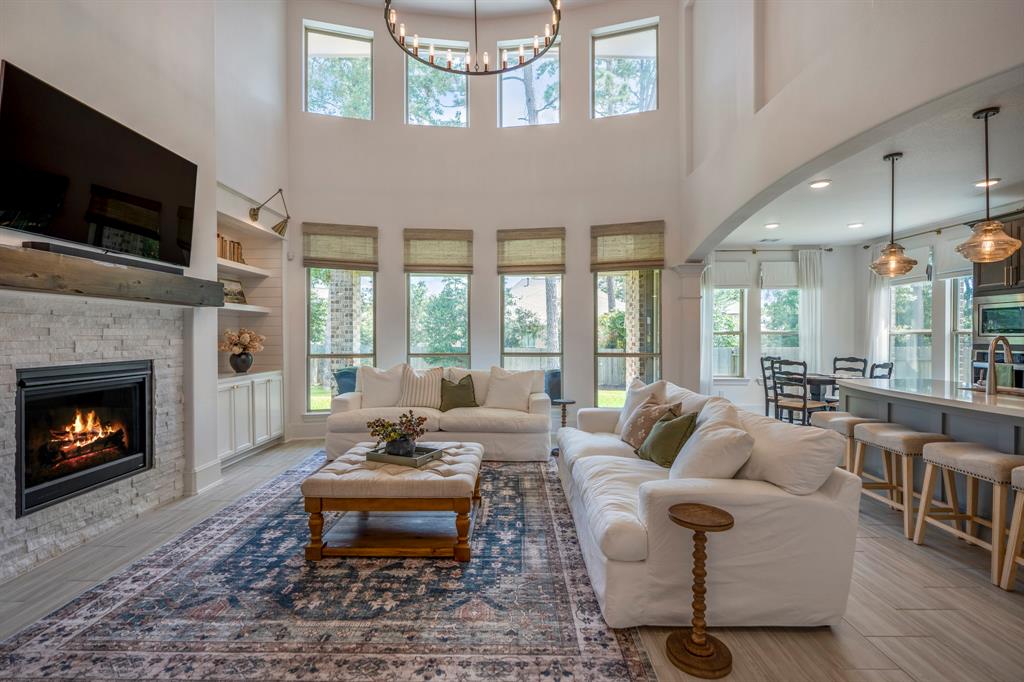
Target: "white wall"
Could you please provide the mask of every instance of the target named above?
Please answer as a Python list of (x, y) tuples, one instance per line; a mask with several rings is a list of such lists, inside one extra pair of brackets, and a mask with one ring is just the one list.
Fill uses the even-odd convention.
[[(636, 0), (573, 10), (562, 37), (561, 124), (511, 129), (497, 129), (496, 78), (471, 78), (469, 129), (430, 128), (404, 125), (404, 57), (387, 34), (379, 10), (324, 0), (307, 0), (288, 3), (289, 161), (295, 225), (310, 221), (379, 226), (381, 263), (378, 279), (378, 365), (388, 366), (405, 360), (405, 280), (402, 270), (402, 229), (409, 227), (470, 228), (474, 230), (475, 274), (471, 283), (472, 365), (483, 368), (499, 362), (499, 282), (496, 272), (495, 231), (500, 228), (562, 226), (567, 228), (567, 272), (564, 282), (564, 392), (585, 407), (593, 401), (593, 280), (589, 268), (589, 227), (594, 224), (662, 219), (667, 223), (667, 251), (679, 252), (678, 189), (678, 62), (673, 37), (678, 35), (679, 3), (674, 0)], [(310, 19), (374, 30), (374, 121), (351, 120), (302, 112), (302, 19)], [(594, 28), (652, 16), (661, 16), (660, 110), (612, 119), (589, 119), (589, 35)], [(667, 269), (663, 276), (663, 374), (670, 379), (683, 375), (682, 351), (675, 342), (682, 326), (680, 277)], [(288, 390), (290, 436), (323, 433), (322, 419), (311, 421), (302, 415), (304, 349), (299, 345), (288, 350), (285, 370), (294, 380)], [(300, 229), (289, 231), (288, 294), (287, 328), (304, 338), (303, 278)], [(471, 33), (471, 24), (448, 19), (405, 17), (409, 33), (465, 40)], [(534, 35), (544, 20), (519, 17), (495, 26), (481, 26), (481, 42), (494, 46), (497, 40)]]
[[(1024, 41), (1020, 41), (1024, 2), (996, 0), (938, 0), (867, 2), (860, 0), (811, 1), (697, 0), (686, 12), (694, 18), (685, 52), (694, 72), (682, 96), (687, 113), (684, 136), (693, 142), (686, 167), (694, 169), (682, 179), (681, 224), (683, 228), (680, 257), (700, 259), (748, 216), (803, 177), (871, 144), (884, 131), (877, 126), (951, 92), (1024, 63)], [(701, 28), (714, 28), (714, 38), (708, 41)], [(915, 122), (909, 118), (897, 122), (901, 127)]]
[[(0, 4), (0, 56), (199, 165), (198, 170), (192, 262), (187, 274), (216, 280), (215, 247), (214, 5), (210, 0), (133, 2), (129, 0), (64, 0), (60, 2), (36, 2), (29, 0), (6, 0)], [(194, 491), (214, 485), (221, 479), (215, 441), (216, 425), (214, 405), (216, 385), (216, 310), (188, 309), (186, 313), (186, 490)], [(7, 232), (4, 241), (19, 243), (24, 236)]]
[[(855, 288), (849, 284), (856, 279), (854, 274), (861, 247), (836, 247), (822, 253), (822, 264), (825, 275), (822, 293), (822, 371), (830, 370), (833, 357), (860, 356), (861, 339), (857, 335), (855, 297)], [(753, 411), (761, 411), (764, 407), (764, 396), (760, 373), (760, 304), (761, 290), (758, 285), (759, 281), (760, 263), (768, 261), (796, 261), (796, 251), (760, 250), (755, 254), (750, 252), (720, 251), (715, 253), (716, 262), (729, 261), (746, 261), (754, 279), (754, 286), (747, 290), (746, 331), (744, 351), (745, 375), (740, 378), (719, 378), (714, 383), (714, 394), (724, 396), (740, 406)]]

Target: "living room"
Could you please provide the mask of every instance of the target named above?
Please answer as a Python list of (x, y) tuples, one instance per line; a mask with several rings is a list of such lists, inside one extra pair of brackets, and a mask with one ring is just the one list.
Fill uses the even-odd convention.
[[(685, 679), (1018, 680), (1024, 612), (1019, 580), (1022, 495), (1020, 368), (979, 376), (997, 334), (974, 333), (951, 309), (980, 310), (984, 262), (959, 249), (984, 218), (1002, 219), (1013, 236), (1024, 208), (1024, 4), (1015, 0), (892, 2), (785, 0), (1, 0), (0, 157), (0, 419), (7, 427), (0, 441), (0, 678), (175, 679)], [(885, 286), (920, 322), (900, 326), (869, 265), (891, 243), (919, 260)], [(974, 444), (970, 461), (945, 465), (928, 452)], [(1013, 247), (990, 300), (1014, 292)], [(796, 405), (784, 362), (804, 362)], [(859, 375), (835, 369), (849, 355), (865, 361)], [(923, 395), (958, 378), (975, 388)], [(870, 379), (890, 361), (890, 379)]]

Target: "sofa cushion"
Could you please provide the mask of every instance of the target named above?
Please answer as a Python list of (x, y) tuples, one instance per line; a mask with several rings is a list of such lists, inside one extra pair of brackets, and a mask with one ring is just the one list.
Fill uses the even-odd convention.
[(529, 407), (529, 399), (534, 382), (534, 372), (512, 372), (496, 366), (491, 368), (491, 374), (487, 396), (483, 407), (513, 410), (528, 411)]
[(638, 493), (641, 483), (667, 479), (667, 470), (652, 462), (611, 456), (595, 456), (578, 461), (572, 470), (572, 475), (582, 506), (586, 512), (586, 523), (601, 551), (607, 558), (620, 561), (641, 561), (647, 558), (648, 541), (646, 528), (638, 516)]
[(441, 382), (444, 372), (443, 367), (435, 367), (428, 370), (416, 370), (406, 364), (403, 371), (401, 386), (401, 395), (397, 406), (411, 407), (440, 408), (441, 400)]
[(484, 405), (489, 388), (490, 374), (490, 370), (475, 370), (456, 367), (450, 367), (448, 370), (449, 379), (454, 382), (458, 382), (466, 376), (471, 376), (474, 387), (475, 399), (478, 405)]
[(456, 408), (440, 413), (439, 421), (441, 430), (454, 433), (545, 433), (550, 427), (550, 416), (545, 414), (533, 414), (516, 410), (481, 407), (475, 408)]
[(558, 433), (559, 457), (563, 459), (567, 467), (572, 468), (578, 460), (595, 456), (615, 456), (630, 459), (639, 459), (632, 447), (622, 441), (618, 435), (613, 433), (593, 433), (568, 427), (560, 429)]
[(368, 433), (367, 422), (379, 418), (396, 421), (400, 415), (412, 410), (416, 416), (425, 416), (427, 420), (423, 427), (429, 432), (440, 430), (439, 421), (442, 413), (438, 410), (431, 408), (388, 407), (364, 408), (351, 411), (332, 413), (327, 420), (328, 433)]
[(811, 426), (798, 426), (746, 411), (740, 411), (739, 416), (746, 430), (755, 436), (753, 451), (748, 461), (737, 474), (736, 478), (766, 481), (796, 495), (808, 495), (818, 490), (830, 476), (842, 457), (845, 447), (845, 439), (836, 432)]
[(362, 394), (362, 407), (367, 408), (396, 406), (401, 396), (402, 378), (405, 365), (399, 364), (387, 370), (381, 370), (374, 367), (364, 366), (359, 368), (357, 375), (357, 388)]
[(636, 449), (641, 447), (656, 424), (678, 405), (661, 404), (652, 396), (631, 414), (624, 424), (620, 436), (621, 440)]
[(660, 380), (648, 385), (638, 378), (634, 378), (627, 390), (623, 407), (619, 415), (615, 429), (615, 433), (620, 434), (626, 422), (635, 410), (652, 397), (660, 403), (665, 401), (667, 382)]
[(460, 407), (467, 408), (480, 406), (476, 400), (472, 377), (468, 375), (456, 382), (442, 379), (441, 386), (441, 398), (440, 411), (445, 412)]
[(711, 398), (710, 396), (694, 392), (682, 387), (677, 386), (671, 383), (668, 383), (664, 402), (670, 404), (680, 403), (680, 407), (676, 413), (683, 415), (693, 413), (699, 413)]
[(749, 458), (754, 445), (754, 439), (743, 427), (736, 408), (726, 399), (714, 398), (707, 401), (697, 417), (697, 428), (683, 446), (671, 467), (670, 477), (674, 479), (683, 478), (705, 478), (732, 479)]

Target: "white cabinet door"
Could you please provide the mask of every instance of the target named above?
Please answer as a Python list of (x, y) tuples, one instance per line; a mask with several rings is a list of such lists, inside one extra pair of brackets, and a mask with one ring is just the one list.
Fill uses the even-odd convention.
[(270, 439), (269, 394), (269, 379), (265, 378), (254, 379), (252, 384), (253, 396), (253, 411), (252, 415), (253, 423), (254, 444), (259, 445)]
[(218, 388), (217, 397), (217, 451), (220, 458), (228, 457), (235, 452), (233, 433), (234, 420), (233, 415), (233, 386)]
[(279, 376), (274, 376), (269, 379), (268, 383), (269, 405), (269, 429), (271, 437), (276, 437), (282, 435), (284, 431), (283, 396), (283, 379)]
[(232, 397), (234, 436), (234, 452), (239, 452), (253, 447), (253, 387), (252, 383), (235, 384), (232, 390)]

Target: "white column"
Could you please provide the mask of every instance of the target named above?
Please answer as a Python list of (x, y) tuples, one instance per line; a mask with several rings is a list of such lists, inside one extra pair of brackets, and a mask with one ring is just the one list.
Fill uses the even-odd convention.
[(665, 273), (664, 291), (666, 304), (663, 308), (664, 322), (662, 341), (663, 375), (667, 380), (694, 391), (698, 391), (700, 382), (701, 340), (700, 320), (701, 312), (701, 293), (700, 280), (704, 267), (703, 263), (685, 263), (670, 267)]

